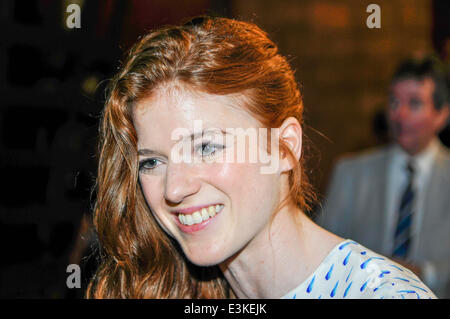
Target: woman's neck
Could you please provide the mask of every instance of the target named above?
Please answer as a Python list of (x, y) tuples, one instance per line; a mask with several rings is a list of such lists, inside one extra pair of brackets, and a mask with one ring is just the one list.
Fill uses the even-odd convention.
[(303, 282), (320, 264), (332, 249), (343, 239), (325, 230), (314, 223), (300, 211), (293, 211), (286, 207), (276, 214), (271, 225), (269, 225), (255, 237), (239, 252), (222, 263), (220, 267), (230, 285), (238, 298), (250, 298), (267, 299), (280, 298)]

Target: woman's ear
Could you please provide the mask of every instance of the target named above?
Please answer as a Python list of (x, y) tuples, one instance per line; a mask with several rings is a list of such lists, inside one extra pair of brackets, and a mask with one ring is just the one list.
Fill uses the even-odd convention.
[(292, 162), (292, 158), (281, 149), (280, 152), (280, 164), (281, 172), (290, 171), (296, 164), (300, 159), (302, 148), (302, 128), (300, 124), (297, 119), (293, 117), (288, 117), (290, 118), (285, 119), (279, 129), (279, 135), (280, 139), (291, 151), (295, 157), (295, 163)]

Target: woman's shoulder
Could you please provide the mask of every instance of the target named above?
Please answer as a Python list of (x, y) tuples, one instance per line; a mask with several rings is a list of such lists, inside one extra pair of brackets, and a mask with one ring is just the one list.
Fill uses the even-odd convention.
[(331, 298), (398, 299), (421, 299), (436, 298), (429, 288), (411, 271), (386, 257), (372, 251), (352, 240), (345, 240), (336, 246), (308, 279), (284, 298)]
[[(386, 257), (376, 253), (352, 240), (346, 240), (336, 248), (337, 252), (335, 262), (339, 262), (345, 254), (344, 259), (341, 264), (344, 267), (353, 269), (345, 279), (347, 286), (344, 291), (345, 297), (352, 298), (369, 298), (392, 299), (411, 299), (436, 298), (432, 291), (411, 271), (401, 265)], [(351, 291), (351, 285), (355, 285), (354, 289)]]

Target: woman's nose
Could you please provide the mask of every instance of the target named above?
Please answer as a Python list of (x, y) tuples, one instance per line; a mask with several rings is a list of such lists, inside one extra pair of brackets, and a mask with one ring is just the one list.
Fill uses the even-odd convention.
[(169, 163), (166, 173), (165, 186), (164, 195), (166, 200), (172, 203), (180, 203), (184, 198), (194, 194), (198, 192), (200, 188), (200, 182), (195, 173), (193, 166), (187, 163)]

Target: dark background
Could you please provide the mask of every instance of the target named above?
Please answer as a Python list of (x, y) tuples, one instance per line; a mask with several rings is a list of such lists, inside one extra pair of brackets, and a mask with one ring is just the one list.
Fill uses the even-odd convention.
[[(194, 15), (209, 14), (254, 21), (269, 33), (297, 71), (296, 75), (303, 88), (308, 126), (305, 131), (314, 146), (310, 148), (310, 175), (320, 195), (324, 192), (333, 162), (341, 154), (379, 145), (388, 142), (383, 114), (388, 81), (394, 66), (403, 58), (437, 52), (447, 64), (450, 58), (449, 23), (449, 1), (407, 0), (354, 1), (350, 0), (261, 1), (257, 0), (125, 1), (116, 0), (62, 1), (43, 0), (17, 1), (0, 1), (0, 177), (2, 181), (0, 196), (0, 298), (82, 298), (87, 279), (95, 267), (95, 258), (87, 258), (91, 252), (87, 251), (82, 261), (83, 289), (66, 289), (66, 268), (77, 237), (83, 215), (90, 216), (92, 203), (96, 196), (92, 191), (96, 173), (96, 149), (98, 120), (104, 100), (106, 82), (114, 74), (124, 53), (138, 36), (153, 28), (166, 24), (176, 24)], [(365, 9), (372, 2), (381, 5), (382, 29), (368, 29), (365, 23), (368, 14)], [(67, 29), (65, 8), (72, 3), (81, 4), (81, 29)], [(440, 136), (445, 145), (450, 144), (448, 127)]]

